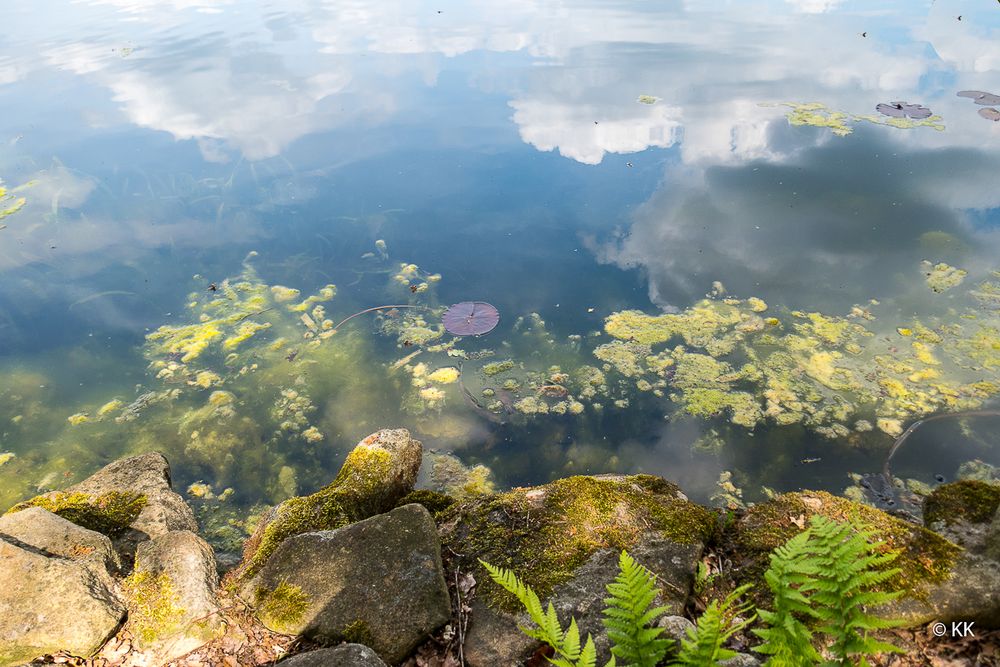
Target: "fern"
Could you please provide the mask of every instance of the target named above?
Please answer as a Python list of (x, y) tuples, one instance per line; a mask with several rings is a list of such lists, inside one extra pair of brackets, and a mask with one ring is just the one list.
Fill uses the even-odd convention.
[(871, 542), (872, 533), (855, 532), (849, 525), (838, 523), (817, 515), (812, 517), (810, 529), (815, 543), (815, 552), (810, 560), (815, 570), (812, 579), (815, 589), (809, 598), (820, 624), (818, 629), (834, 639), (829, 649), (834, 658), (828, 665), (852, 665), (851, 656), (865, 656), (883, 652), (902, 652), (892, 644), (875, 640), (868, 635), (869, 631), (898, 626), (897, 622), (879, 619), (867, 613), (865, 608), (885, 604), (899, 597), (901, 592), (882, 592), (873, 589), (900, 572), (898, 568), (880, 569), (897, 558), (897, 552), (876, 553), (877, 542)]
[[(584, 646), (580, 646), (579, 630), (575, 618), (571, 619), (569, 627), (564, 631), (559, 621), (554, 607), (551, 601), (545, 611), (537, 594), (511, 571), (499, 568), (480, 560), (494, 582), (515, 596), (522, 603), (535, 627), (519, 626), (520, 630), (528, 636), (545, 643), (552, 647), (557, 655), (547, 660), (558, 667), (596, 667), (596, 650), (592, 637), (588, 634)], [(615, 658), (612, 657), (605, 667), (615, 667)]]
[(623, 551), (619, 558), (619, 573), (615, 580), (606, 587), (611, 596), (604, 600), (605, 604), (603, 624), (613, 645), (611, 651), (614, 656), (621, 659), (625, 665), (636, 667), (654, 667), (663, 659), (672, 641), (659, 637), (663, 632), (663, 628), (649, 627), (668, 610), (664, 606), (651, 607), (657, 594), (654, 575)]
[(819, 614), (813, 610), (806, 595), (817, 588), (812, 578), (818, 573), (810, 548), (811, 530), (805, 530), (774, 551), (770, 558), (770, 567), (765, 573), (765, 580), (774, 596), (775, 610), (758, 609), (759, 616), (769, 627), (751, 630), (765, 642), (753, 650), (771, 656), (768, 662), (769, 667), (804, 667), (820, 663), (821, 657), (811, 643), (812, 632), (799, 620), (799, 617), (816, 618)]
[(688, 638), (682, 641), (681, 649), (676, 658), (671, 664), (680, 667), (705, 667), (714, 666), (737, 655), (734, 651), (723, 648), (723, 644), (734, 634), (747, 626), (756, 617), (750, 616), (741, 620), (737, 618), (748, 613), (752, 606), (748, 603), (739, 605), (738, 599), (750, 588), (747, 584), (733, 591), (721, 602), (713, 600), (699, 619), (696, 627), (688, 632)]

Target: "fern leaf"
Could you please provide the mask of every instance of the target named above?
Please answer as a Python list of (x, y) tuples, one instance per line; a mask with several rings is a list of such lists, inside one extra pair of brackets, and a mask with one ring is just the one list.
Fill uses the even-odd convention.
[(649, 626), (668, 610), (664, 607), (651, 607), (657, 595), (654, 575), (623, 551), (619, 559), (619, 573), (615, 580), (605, 587), (611, 596), (606, 599), (603, 622), (612, 645), (611, 651), (614, 657), (622, 659), (626, 664), (636, 667), (653, 667), (663, 659), (671, 643), (668, 639), (660, 637), (664, 629)]

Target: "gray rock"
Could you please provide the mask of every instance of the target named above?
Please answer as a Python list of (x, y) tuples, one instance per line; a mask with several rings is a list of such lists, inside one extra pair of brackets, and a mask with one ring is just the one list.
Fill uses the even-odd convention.
[(880, 615), (890, 618), (904, 618), (907, 626), (922, 625), (931, 621), (938, 621), (946, 623), (961, 621), (975, 621), (977, 629), (1000, 628), (1000, 565), (995, 561), (970, 552), (963, 552), (956, 560), (947, 579), (940, 583), (926, 585), (921, 599), (908, 598), (894, 602), (880, 610)]
[(136, 554), (135, 569), (129, 583), (125, 587), (130, 614), (128, 624), (139, 648), (155, 656), (153, 662), (160, 664), (185, 654), (213, 639), (221, 629), (218, 600), (215, 592), (219, 581), (212, 547), (191, 531), (172, 531), (140, 544)]
[(761, 663), (759, 659), (750, 654), (742, 653), (737, 653), (734, 657), (720, 662), (719, 664), (723, 667), (760, 667)]
[[(606, 587), (618, 574), (618, 550), (604, 549), (596, 552), (576, 571), (572, 579), (556, 587), (550, 598), (564, 624), (572, 617), (576, 618), (582, 638), (591, 633), (598, 651), (598, 664), (604, 664), (610, 657), (610, 645), (602, 623)], [(513, 615), (489, 607), (478, 601), (473, 603), (473, 611), (464, 649), (466, 659), (471, 667), (521, 664), (539, 646), (538, 642), (524, 636), (517, 625), (531, 625), (527, 613)], [(668, 614), (678, 614), (682, 612), (693, 581), (695, 569), (703, 548), (701, 543), (679, 544), (655, 533), (645, 533), (628, 553), (657, 576), (661, 592), (654, 604), (668, 607)]]
[(91, 495), (99, 495), (115, 491), (140, 493), (146, 496), (147, 502), (126, 533), (113, 539), (117, 551), (126, 561), (131, 560), (139, 543), (170, 532), (184, 530), (196, 532), (198, 528), (193, 512), (180, 496), (172, 490), (169, 464), (163, 454), (151, 452), (118, 460), (106, 466), (81, 482), (66, 489), (66, 493), (83, 493)]
[(122, 566), (109, 538), (97, 532), (81, 527), (46, 510), (39, 507), (31, 507), (9, 515), (0, 516), (0, 537), (11, 538), (22, 546), (26, 545), (50, 555), (58, 556), (88, 564), (106, 572), (114, 573)]
[(422, 445), (405, 429), (383, 429), (362, 439), (348, 455), (336, 478), (328, 485), (310, 496), (290, 498), (261, 517), (253, 535), (244, 543), (244, 559), (237, 568), (228, 573), (227, 579), (241, 586), (257, 574), (280, 543), (289, 537), (302, 533), (333, 530), (393, 509), (401, 498), (412, 490), (422, 461)]
[(529, 658), (539, 645), (537, 641), (526, 636), (518, 627), (518, 623), (527, 624), (527, 615), (516, 616), (493, 609), (479, 599), (473, 599), (471, 605), (470, 624), (465, 638), (464, 655), (469, 667), (520, 667)]
[(984, 557), (1000, 563), (1000, 509), (998, 509), (991, 523), (986, 536), (984, 548)]
[(286, 539), (252, 580), (242, 588), (243, 598), (254, 600), (258, 616), (269, 628), (327, 643), (344, 640), (361, 642), (371, 647), (388, 663), (399, 663), (425, 638), (450, 619), (450, 600), (444, 577), (435, 523), (425, 508), (414, 503), (335, 530), (304, 533)]
[(678, 646), (682, 640), (687, 639), (689, 630), (693, 631), (696, 625), (685, 617), (677, 615), (662, 616), (657, 623), (658, 627), (664, 628), (666, 637), (676, 641)]
[(283, 667), (386, 667), (386, 665), (371, 648), (358, 644), (344, 644), (337, 647), (316, 650), (296, 655), (279, 663)]
[(117, 629), (125, 613), (125, 607), (113, 592), (114, 585), (109, 576), (98, 568), (58, 556), (51, 556), (27, 546), (21, 546), (0, 537), (0, 665), (18, 665), (44, 653), (66, 650), (76, 654), (88, 655), (96, 651)]

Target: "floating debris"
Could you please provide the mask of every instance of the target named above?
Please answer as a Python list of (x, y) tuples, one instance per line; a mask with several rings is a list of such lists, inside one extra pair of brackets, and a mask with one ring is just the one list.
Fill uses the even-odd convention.
[(495, 307), (488, 303), (475, 301), (477, 302), (462, 302), (454, 304), (447, 309), (441, 318), (446, 330), (454, 335), (464, 336), (473, 335), (482, 335), (491, 331), (498, 325), (500, 317), (499, 313)]
[[(845, 136), (853, 132), (853, 122), (869, 122), (873, 124), (893, 127), (899, 129), (912, 129), (920, 127), (928, 127), (937, 131), (943, 131), (945, 127), (942, 122), (942, 117), (938, 115), (920, 115), (912, 116), (902, 113), (898, 116), (893, 114), (877, 115), (857, 115), (842, 111), (832, 110), (822, 103), (802, 103), (786, 102), (778, 104), (762, 104), (759, 106), (784, 106), (792, 108), (785, 116), (791, 125), (829, 128), (836, 136)], [(923, 114), (923, 111), (915, 110), (921, 105), (907, 105), (914, 108), (914, 113)], [(902, 108), (894, 111), (900, 112)]]
[(648, 95), (638, 95), (637, 102), (642, 104), (651, 105), (656, 104), (660, 99), (659, 97)]

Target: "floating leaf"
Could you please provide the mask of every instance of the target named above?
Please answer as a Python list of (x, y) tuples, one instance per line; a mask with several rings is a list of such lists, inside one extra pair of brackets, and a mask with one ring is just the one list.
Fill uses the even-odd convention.
[(898, 101), (888, 104), (883, 103), (876, 106), (876, 110), (880, 113), (887, 116), (898, 118), (908, 117), (915, 119), (922, 119), (929, 118), (932, 114), (930, 109), (918, 104), (909, 104), (905, 101), (901, 102)]
[(986, 108), (979, 109), (978, 113), (984, 118), (988, 120), (996, 121), (1000, 121), (1000, 110), (992, 107), (984, 107)]
[(481, 335), (487, 333), (496, 327), (499, 321), (499, 314), (496, 308), (490, 304), (483, 302), (460, 302), (449, 307), (441, 317), (446, 330), (450, 333), (461, 336), (472, 335)]
[(983, 105), (996, 105), (1000, 104), (1000, 95), (998, 95), (982, 91), (967, 90), (958, 92), (957, 96), (970, 98), (973, 99), (976, 104)]

